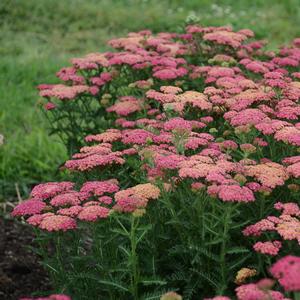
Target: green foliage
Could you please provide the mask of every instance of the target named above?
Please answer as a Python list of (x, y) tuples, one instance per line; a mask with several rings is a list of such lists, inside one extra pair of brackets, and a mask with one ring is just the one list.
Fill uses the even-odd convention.
[[(56, 165), (65, 159), (65, 152), (62, 146), (52, 143), (58, 138), (49, 138), (46, 129), (46, 123), (35, 104), (38, 98), (35, 88), (37, 84), (45, 82), (57, 82), (53, 74), (72, 57), (105, 48), (106, 41), (112, 37), (120, 36), (129, 31), (135, 31), (145, 28), (150, 28), (155, 31), (174, 30), (184, 23), (186, 19), (198, 19), (205, 25), (218, 25), (231, 24), (237, 28), (251, 27), (259, 37), (269, 39), (272, 45), (285, 42), (299, 35), (300, 8), (297, 0), (275, 1), (267, 0), (243, 1), (224, 0), (213, 3), (207, 0), (197, 1), (163, 1), (153, 0), (149, 1), (129, 0), (115, 1), (103, 0), (99, 1), (71, 0), (62, 1), (58, 0), (1, 0), (0, 5), (0, 108), (0, 133), (4, 134), (6, 142), (5, 149), (0, 150), (1, 172), (1, 198), (15, 197), (14, 183), (26, 187), (30, 183), (47, 180), (52, 176), (51, 165)], [(16, 157), (22, 157), (22, 163), (16, 161)], [(25, 189), (23, 195), (27, 194)]]
[[(156, 31), (181, 29), (177, 25), (198, 19), (205, 25), (231, 24), (238, 28), (251, 27), (260, 38), (268, 37), (275, 43), (291, 40), (298, 33), (294, 26), (299, 20), (300, 10), (296, 1), (272, 1), (272, 9), (269, 1), (242, 1), (238, 2), (225, 0), (219, 6), (208, 1), (189, 1), (183, 5), (181, 1), (82, 1), (45, 1), (4, 1), (0, 8), (1, 26), (2, 30), (0, 52), (4, 60), (0, 62), (1, 124), (0, 131), (5, 137), (5, 144), (0, 149), (0, 201), (14, 195), (16, 187), (20, 189), (22, 195), (27, 195), (30, 187), (38, 182), (59, 180), (70, 175), (58, 173), (60, 165), (66, 160), (68, 151), (72, 153), (78, 148), (86, 134), (99, 131), (111, 125), (103, 116), (105, 110), (96, 103), (86, 104), (89, 98), (81, 99), (74, 103), (66, 103), (62, 110), (63, 114), (51, 120), (53, 135), (49, 137), (45, 117), (41, 114), (35, 86), (40, 83), (58, 82), (52, 74), (71, 57), (98, 50), (108, 38), (146, 27)], [(92, 223), (80, 223), (78, 229), (73, 232), (47, 234), (37, 231), (39, 252), (57, 290), (81, 300), (104, 299), (159, 299), (164, 292), (172, 290), (178, 291), (186, 300), (195, 299), (201, 295), (232, 294), (235, 273), (243, 266), (252, 266), (257, 269), (259, 274), (264, 274), (271, 261), (263, 262), (261, 257), (249, 250), (252, 244), (242, 236), (241, 231), (246, 225), (254, 223), (267, 215), (280, 196), (285, 199), (296, 198), (287, 190), (275, 191), (266, 204), (264, 196), (259, 194), (254, 204), (225, 203), (208, 196), (204, 192), (191, 190), (190, 181), (176, 183), (176, 190), (165, 191), (161, 183), (162, 197), (148, 204), (146, 214), (141, 217), (113, 212), (107, 219)], [(129, 158), (122, 169), (115, 167), (100, 173), (96, 170), (85, 174), (74, 174), (77, 185), (87, 180), (118, 178), (122, 189), (144, 181), (146, 175), (139, 158)], [(256, 153), (256, 160), (269, 157), (278, 162), (287, 155), (294, 155), (294, 151), (282, 153), (280, 146), (275, 148), (273, 139), (268, 141), (271, 146)], [(109, 90), (115, 100), (118, 95), (132, 94), (125, 87), (133, 78), (127, 78), (125, 69), (120, 82), (115, 82), (116, 91)], [(258, 133), (254, 130), (246, 136), (235, 134), (228, 136), (239, 144), (251, 142)], [(214, 133), (216, 138), (221, 138), (227, 124), (216, 121), (214, 128), (222, 129)], [(238, 150), (232, 153), (233, 160), (252, 157)], [(179, 154), (184, 154), (179, 135), (178, 140), (173, 139)], [(90, 110), (84, 119), (78, 117), (87, 104)], [(201, 119), (197, 112), (190, 112), (190, 119)], [(200, 91), (204, 82), (192, 82)], [(296, 252), (292, 243), (287, 252)], [(59, 135), (67, 146), (67, 150), (59, 141)], [(196, 88), (185, 83), (184, 89)], [(278, 16), (290, 17), (288, 21)], [(174, 187), (171, 174), (169, 178)]]

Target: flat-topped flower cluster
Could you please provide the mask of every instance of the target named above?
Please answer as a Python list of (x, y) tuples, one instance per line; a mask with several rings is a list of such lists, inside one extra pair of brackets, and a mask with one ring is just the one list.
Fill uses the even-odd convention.
[[(80, 58), (71, 59), (72, 66), (61, 69), (56, 75), (64, 83), (38, 86), (40, 94), (46, 101), (44, 107), (54, 131), (60, 135), (72, 157), (62, 166), (69, 174), (71, 181), (43, 183), (33, 188), (29, 199), (16, 206), (12, 215), (25, 217), (27, 223), (46, 231), (74, 231), (80, 235), (81, 226), (101, 227), (101, 233), (108, 241), (112, 231), (129, 237), (131, 253), (126, 246), (121, 246), (130, 261), (127, 265), (129, 275), (119, 277), (131, 287), (116, 296), (123, 298), (126, 293), (135, 299), (148, 291), (143, 285), (142, 274), (167, 278), (164, 284), (159, 280), (152, 280), (170, 288), (176, 286), (186, 299), (196, 299), (195, 295), (206, 297), (218, 293), (230, 296), (233, 283), (242, 282), (234, 279), (235, 272), (243, 277), (242, 283), (250, 277), (264, 274), (275, 256), (300, 255), (300, 219), (299, 196), (300, 158), (299, 154), (300, 138), (300, 71), (300, 38), (276, 52), (264, 50), (265, 42), (255, 40), (253, 31), (246, 29), (235, 32), (230, 27), (203, 27), (190, 24), (183, 33), (154, 33), (144, 30), (109, 42), (115, 51), (102, 53), (92, 53)], [(246, 284), (236, 289), (238, 299), (284, 299), (283, 293), (270, 291), (259, 282)], [(299, 280), (287, 287), (283, 279), (278, 282), (288, 291), (299, 291)], [(276, 271), (277, 262), (270, 271), (276, 279), (286, 272)], [(144, 225), (152, 227), (138, 236)], [(101, 219), (110, 220), (109, 226), (105, 228)], [(146, 259), (153, 261), (152, 267), (147, 266)], [(247, 254), (239, 260), (240, 252)], [(114, 226), (121, 226), (122, 233)], [(229, 299), (221, 296), (213, 299)], [(144, 254), (145, 260), (137, 258)], [(96, 244), (97, 235), (92, 237)], [(157, 275), (156, 266), (160, 266)]]
[(26, 216), (29, 224), (48, 231), (64, 231), (76, 228), (76, 219), (83, 221), (95, 222), (102, 218), (106, 218), (115, 211), (122, 212), (133, 212), (146, 206), (149, 200), (158, 198), (160, 194), (160, 190), (154, 185), (150, 183), (142, 184), (137, 185), (127, 189), (119, 190), (118, 180), (113, 179), (105, 181), (90, 181), (83, 184), (79, 191), (73, 189), (75, 184), (71, 182), (52, 182), (38, 185), (32, 190), (30, 199), (19, 204), (14, 210), (12, 216)]

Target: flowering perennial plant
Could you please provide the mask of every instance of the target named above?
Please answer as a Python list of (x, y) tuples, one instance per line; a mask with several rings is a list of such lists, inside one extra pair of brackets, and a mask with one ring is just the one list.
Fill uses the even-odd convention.
[[(246, 279), (256, 275), (256, 270), (246, 268), (242, 268), (237, 275), (235, 283), (239, 285), (235, 290), (235, 295), (237, 300), (251, 300), (255, 299), (260, 300), (292, 300), (289, 298), (285, 297), (283, 293), (276, 290), (272, 290), (276, 282), (274, 279), (264, 278), (255, 283), (243, 284)], [(269, 271), (284, 289), (286, 291), (300, 291), (300, 286), (299, 272), (300, 264), (300, 258), (292, 256), (285, 256), (274, 264)], [(71, 298), (65, 295), (52, 295), (45, 298), (23, 298), (19, 300), (71, 300)], [(159, 299), (162, 300), (183, 300), (182, 296), (175, 292), (171, 291), (162, 295)], [(204, 300), (229, 300), (233, 299), (226, 296), (216, 296), (212, 298), (204, 298)]]
[[(204, 27), (190, 24), (183, 33), (153, 33), (147, 30), (109, 41), (113, 52), (93, 53), (71, 61), (72, 66), (61, 69), (56, 75), (64, 83), (53, 85), (43, 84), (38, 87), (41, 96), (45, 100), (44, 109), (52, 127), (52, 132), (60, 135), (72, 157), (63, 165), (70, 181), (45, 183), (34, 187), (28, 200), (17, 205), (11, 214), (20, 217), (36, 228), (40, 250), (57, 289), (79, 299), (128, 299), (231, 299), (235, 297), (240, 300), (289, 299), (299, 297), (300, 213), (299, 203), (300, 189), (300, 121), (300, 83), (299, 79), (300, 51), (299, 39), (275, 52), (264, 50), (265, 43), (254, 39), (253, 31), (246, 29), (235, 32), (230, 27)], [(278, 283), (270, 279), (263, 279), (269, 270)], [(55, 243), (54, 254), (49, 251), (48, 243)]]

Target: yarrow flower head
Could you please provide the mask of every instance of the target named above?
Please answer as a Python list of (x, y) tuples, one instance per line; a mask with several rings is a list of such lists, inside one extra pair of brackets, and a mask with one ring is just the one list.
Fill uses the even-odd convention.
[(37, 214), (41, 213), (46, 207), (46, 203), (42, 202), (44, 201), (34, 199), (31, 199), (24, 201), (17, 205), (14, 209), (12, 213), (12, 216), (23, 216)]
[(125, 212), (132, 212), (140, 208), (145, 208), (149, 200), (158, 198), (160, 194), (159, 188), (154, 185), (150, 183), (140, 184), (128, 189), (120, 191), (115, 194), (116, 205), (114, 207), (115, 210)]
[(52, 197), (64, 191), (67, 191), (72, 189), (74, 185), (74, 183), (70, 182), (49, 182), (44, 184), (40, 184), (34, 187), (30, 193), (31, 197), (42, 200)]
[(79, 212), (78, 217), (78, 219), (85, 221), (89, 221), (94, 222), (98, 219), (101, 218), (107, 218), (109, 214), (110, 210), (108, 208), (94, 205), (92, 205), (90, 206), (85, 207)]
[(247, 40), (247, 35), (246, 35), (242, 33), (237, 33), (227, 30), (218, 30), (208, 33), (206, 33), (203, 37), (204, 40), (214, 42), (221, 45), (227, 45), (236, 48), (240, 47), (243, 41)]
[(76, 98), (76, 96), (89, 91), (89, 87), (84, 85), (66, 86), (67, 85), (58, 84), (56, 85), (48, 86), (48, 88), (46, 89), (42, 89), (40, 92), (40, 96), (45, 97), (51, 98), (53, 97), (57, 98), (61, 100), (71, 100)]
[(244, 284), (247, 279), (252, 277), (256, 275), (257, 273), (257, 271), (255, 269), (243, 268), (239, 270), (235, 278), (235, 283), (239, 285)]
[(260, 288), (259, 284), (250, 283), (250, 284), (241, 285), (235, 289), (237, 298), (239, 300), (267, 300), (271, 298), (272, 299), (285, 300), (284, 295), (279, 292), (268, 289), (267, 290)]
[(270, 272), (279, 282), (282, 287), (287, 291), (300, 291), (300, 257), (293, 256), (289, 255), (284, 257), (279, 260), (270, 268)]
[(181, 296), (175, 292), (168, 292), (161, 296), (160, 300), (181, 300), (183, 299), (182, 296)]
[(278, 186), (284, 185), (285, 182), (288, 178), (288, 176), (285, 169), (282, 165), (272, 162), (267, 162), (267, 163), (255, 165), (253, 166), (245, 166), (245, 174), (248, 176), (254, 177), (263, 185), (267, 187), (274, 188)]
[(243, 202), (250, 202), (255, 200), (253, 193), (250, 189), (246, 187), (242, 187), (238, 185), (221, 185), (218, 190), (218, 195), (220, 199), (224, 201)]
[(101, 196), (106, 193), (110, 193), (111, 194), (116, 192), (119, 191), (119, 187), (118, 182), (116, 179), (110, 179), (112, 180), (102, 181), (93, 181), (85, 182), (82, 186), (80, 190), (81, 192), (90, 194), (92, 195)]
[(272, 241), (274, 242), (257, 242), (253, 247), (255, 251), (260, 253), (273, 256), (277, 255), (279, 251), (282, 246), (281, 242), (277, 241)]
[(51, 215), (42, 219), (42, 220), (39, 225), (39, 228), (49, 231), (66, 231), (71, 229), (75, 229), (77, 227), (76, 222), (73, 218), (66, 216), (55, 215)]
[(141, 111), (143, 108), (143, 102), (133, 97), (132, 97), (126, 96), (128, 97), (122, 97), (120, 100), (120, 102), (117, 102), (112, 106), (106, 109), (107, 112), (115, 112), (117, 115), (122, 116), (127, 116), (135, 112)]
[[(283, 240), (296, 240), (300, 245), (300, 234), (299, 236), (300, 229), (299, 212), (299, 208), (297, 204), (293, 203), (284, 203), (279, 202), (274, 205), (274, 208), (278, 210), (282, 210), (282, 214), (278, 217), (273, 216), (269, 216), (265, 219), (263, 219), (256, 223), (257, 224), (250, 225), (243, 230), (243, 234), (246, 236), (261, 236), (265, 232), (274, 232), (278, 234)], [(273, 255), (277, 255), (279, 251), (283, 244), (279, 241), (269, 241), (267, 242), (258, 242), (254, 245), (254, 249), (259, 252), (266, 254)]]
[[(63, 191), (66, 187), (71, 188), (74, 184), (66, 183), (60, 186), (60, 192), (58, 192), (57, 185), (49, 184), (53, 187), (50, 191), (47, 183), (34, 188), (38, 196), (43, 195), (47, 195), (43, 201), (35, 198), (30, 199), (22, 202), (16, 206), (12, 213), (13, 216), (24, 216), (29, 224), (50, 232), (55, 231), (64, 231), (76, 229), (78, 221), (91, 222), (95, 222), (99, 220), (108, 218), (113, 210), (125, 212), (134, 212), (136, 209), (145, 208), (149, 200), (158, 198), (160, 194), (160, 189), (151, 183), (140, 184), (126, 190), (119, 191), (119, 185), (117, 179), (112, 179), (104, 181), (90, 181), (86, 182), (81, 186), (80, 191), (72, 190)], [(43, 193), (43, 186), (47, 193)]]

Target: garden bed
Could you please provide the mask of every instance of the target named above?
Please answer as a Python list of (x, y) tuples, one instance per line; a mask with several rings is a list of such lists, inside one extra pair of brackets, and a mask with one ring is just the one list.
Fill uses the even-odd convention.
[(0, 218), (0, 299), (13, 300), (17, 299), (22, 296), (27, 296), (38, 290), (40, 291), (49, 290), (50, 285), (46, 274), (39, 262), (39, 257), (29, 249), (34, 244), (32, 230), (26, 226), (18, 222), (14, 222), (10, 220)]
[[(71, 60), (71, 65), (55, 73), (62, 83), (58, 84), (40, 84), (38, 88), (52, 134), (59, 135), (71, 158), (59, 167), (65, 181), (48, 181), (34, 186), (27, 200), (21, 202), (13, 209), (12, 217), (20, 217), (35, 228), (43, 263), (48, 269), (52, 284), (57, 291), (63, 291), (66, 295), (53, 295), (39, 300), (99, 299), (100, 294), (102, 299), (167, 300), (208, 300), (299, 299), (300, 285), (299, 277), (300, 269), (299, 245), (300, 211), (298, 204), (300, 188), (300, 106), (300, 37), (276, 51), (268, 51), (265, 41), (257, 40), (250, 29), (234, 30), (230, 27), (203, 27), (191, 24), (178, 33), (169, 32), (153, 33), (149, 30), (132, 33), (125, 37), (110, 40), (111, 52), (92, 53)], [(54, 247), (49, 256), (49, 244)]]

